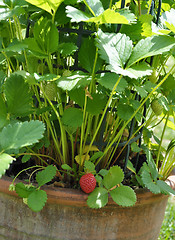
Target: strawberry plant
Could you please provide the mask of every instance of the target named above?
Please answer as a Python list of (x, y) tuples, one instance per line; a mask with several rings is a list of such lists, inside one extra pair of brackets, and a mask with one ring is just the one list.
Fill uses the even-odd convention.
[[(92, 208), (99, 208), (107, 205), (109, 194), (115, 203), (122, 206), (132, 206), (136, 203), (135, 187), (147, 187), (151, 192), (168, 194), (173, 192), (165, 182), (175, 164), (172, 151), (174, 145), (172, 141), (166, 152), (162, 145), (165, 133), (167, 127), (175, 129), (174, 121), (175, 101), (174, 93), (175, 83), (174, 77), (175, 71), (175, 23), (175, 11), (173, 2), (162, 2), (162, 11), (156, 4), (154, 9), (150, 1), (137, 1), (87, 0), (52, 0), (48, 1), (34, 0), (10, 1), (2, 0), (0, 4), (1, 13), (0, 20), (0, 149), (0, 176), (4, 175), (11, 164), (18, 158), (22, 165), (29, 163), (36, 186), (30, 181), (29, 186), (18, 182), (14, 188), (18, 195), (23, 198), (29, 207), (35, 211), (40, 211), (45, 204), (47, 197), (41, 188), (45, 184), (50, 183), (53, 179), (61, 185), (68, 187), (82, 189), (85, 193), (89, 193), (87, 204)], [(160, 137), (156, 136), (154, 128), (162, 122), (164, 126)]]

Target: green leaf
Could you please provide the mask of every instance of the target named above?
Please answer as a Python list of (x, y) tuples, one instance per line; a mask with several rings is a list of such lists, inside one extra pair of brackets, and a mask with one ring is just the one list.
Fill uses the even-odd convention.
[(51, 181), (56, 174), (56, 167), (52, 165), (47, 166), (44, 170), (43, 170), (37, 173), (36, 176), (36, 180), (38, 183), (39, 187), (40, 187), (47, 183)]
[(146, 156), (148, 164), (149, 169), (152, 177), (154, 180), (157, 180), (158, 176), (159, 176), (157, 167), (151, 153), (152, 152), (148, 150), (150, 149), (145, 149)]
[(80, 127), (83, 121), (83, 114), (81, 110), (76, 108), (71, 108), (71, 107), (67, 109), (66, 109), (63, 114), (62, 119), (63, 124), (67, 126), (74, 127), (72, 128), (76, 128)]
[(7, 48), (1, 49), (1, 51), (8, 52), (9, 51), (10, 52), (11, 51), (16, 52), (20, 52), (24, 50), (26, 47), (27, 49), (27, 44), (24, 43), (19, 41), (16, 39), (14, 40), (13, 41), (13, 42), (9, 44)]
[(161, 22), (169, 29), (174, 33), (175, 33), (175, 9), (171, 8), (170, 11), (166, 11), (162, 13), (161, 18)]
[(71, 18), (71, 22), (78, 22), (85, 21), (92, 17), (91, 15), (77, 9), (71, 6), (67, 6), (66, 9), (67, 17)]
[(85, 106), (84, 105), (85, 97), (85, 89), (80, 88), (76, 88), (72, 90), (69, 92), (70, 99), (74, 101), (75, 101), (75, 103), (79, 105), (81, 107)]
[(157, 194), (161, 193), (161, 189), (160, 188), (157, 184), (152, 178), (150, 172), (149, 172), (145, 170), (143, 170), (143, 172), (141, 174), (141, 178), (143, 182), (143, 183), (145, 186), (146, 187), (152, 192), (155, 194)]
[(41, 190), (36, 190), (32, 192), (29, 196), (27, 200), (27, 205), (28, 203), (29, 208), (35, 212), (38, 212), (42, 210), (44, 206), (47, 201), (47, 195), (45, 191)]
[(141, 35), (145, 37), (149, 37), (153, 35), (152, 30), (151, 24), (152, 22), (153, 16), (149, 14), (150, 15), (146, 14), (144, 14), (140, 16), (139, 19), (139, 20), (142, 24), (142, 31)]
[(144, 98), (146, 97), (148, 93), (147, 92), (144, 88), (144, 86), (135, 86), (136, 92), (138, 92), (141, 97)]
[(68, 164), (65, 164), (61, 165), (61, 166), (63, 170), (72, 171), (72, 169)]
[(87, 112), (88, 112), (93, 115), (95, 115), (100, 114), (102, 110), (103, 110), (105, 106), (107, 101), (106, 97), (102, 94), (95, 93), (90, 96), (92, 96), (92, 100), (91, 98), (88, 98), (87, 103)]
[(96, 39), (97, 43), (97, 47), (99, 48), (99, 52), (102, 59), (106, 61), (109, 65), (108, 64), (107, 69), (118, 74), (121, 74), (125, 76), (129, 76), (130, 78), (134, 78), (136, 79), (147, 75), (151, 75), (152, 71), (152, 70), (149, 65), (144, 62), (133, 66), (125, 68), (125, 66), (132, 52), (132, 42), (129, 38), (129, 37), (124, 34), (118, 33), (119, 34), (109, 33), (104, 33), (100, 30), (98, 33), (100, 39)]
[[(108, 89), (112, 91), (119, 77), (120, 76), (115, 73), (103, 73), (99, 75), (101, 76), (96, 80), (100, 83), (99, 84)], [(127, 81), (123, 78), (122, 78), (119, 83), (116, 89), (117, 92), (123, 92), (128, 86), (128, 85)]]
[(94, 162), (99, 158), (103, 156), (103, 152), (99, 151), (99, 152), (94, 153), (90, 159), (91, 162)]
[(131, 149), (133, 152), (137, 152), (136, 153), (141, 151), (142, 150), (139, 146), (138, 148), (138, 144), (135, 142), (134, 141), (131, 145)]
[(103, 183), (105, 187), (109, 190), (115, 186), (119, 184), (123, 181), (124, 177), (124, 174), (122, 170), (119, 166), (114, 166), (110, 168), (108, 174), (104, 176)]
[(106, 169), (101, 169), (98, 174), (99, 174), (104, 177), (104, 176), (108, 174), (108, 170)]
[(134, 112), (133, 106), (132, 108), (130, 105), (129, 105), (121, 103), (121, 104), (118, 105), (117, 110), (118, 116), (125, 121), (129, 120), (133, 114)]
[(6, 20), (13, 17), (14, 15), (18, 16), (23, 15), (26, 13), (23, 7), (19, 6), (16, 6), (12, 9), (2, 8), (2, 10), (0, 16), (0, 21), (5, 20)]
[(76, 88), (83, 87), (84, 87), (90, 84), (91, 77), (90, 76), (86, 74), (81, 71), (77, 71), (75, 72), (71, 75), (67, 77), (64, 77), (64, 76), (57, 79), (57, 86), (63, 90), (66, 91), (66, 90), (69, 91)]
[(99, 14), (103, 13), (104, 9), (102, 4), (100, 0), (92, 0), (94, 1), (90, 0), (86, 0), (87, 3), (90, 8), (96, 16), (101, 15)]
[(122, 15), (118, 12), (115, 12), (115, 11), (111, 9), (108, 9), (106, 10), (98, 16), (96, 17), (91, 18), (88, 20), (85, 21), (88, 22), (93, 22), (101, 24), (129, 24), (129, 22), (126, 17)]
[(45, 42), (46, 48), (48, 53), (52, 53), (57, 51), (58, 47), (59, 38), (58, 35), (58, 30), (54, 24), (51, 24), (50, 21), (47, 27), (47, 30), (45, 38)]
[(24, 163), (28, 162), (30, 160), (31, 156), (32, 155), (24, 155), (22, 158), (21, 162)]
[(113, 200), (119, 205), (124, 207), (128, 207), (133, 206), (136, 202), (136, 195), (133, 189), (127, 186), (121, 186), (116, 188), (111, 191), (110, 190), (110, 194)]
[(127, 65), (127, 69), (128, 68), (134, 64), (142, 59), (152, 56), (158, 55), (168, 51), (174, 46), (175, 46), (175, 39), (169, 36), (163, 36), (159, 35), (161, 36), (156, 36), (148, 37), (145, 39), (140, 40), (136, 45), (133, 50), (131, 56)]
[(4, 150), (14, 149), (18, 149), (24, 147), (24, 146), (28, 146), (38, 142), (38, 140), (42, 138), (45, 128), (43, 123), (37, 120), (33, 120), (29, 122), (19, 122), (12, 124), (10, 124), (3, 128), (1, 132), (0, 133), (0, 148)]
[(32, 53), (33, 55), (39, 58), (47, 58), (48, 56), (48, 55), (39, 45), (36, 40), (37, 39), (32, 38), (28, 38), (23, 41), (27, 44), (28, 48)]
[[(85, 39), (81, 45), (78, 55), (78, 56), (80, 63), (84, 69), (85, 69), (90, 73), (94, 72), (93, 71), (94, 63), (96, 52), (96, 48), (94, 43), (94, 39), (90, 38), (92, 39), (87, 38), (89, 39)], [(95, 68), (95, 73), (98, 70), (102, 63), (102, 61), (98, 56)]]
[(33, 5), (35, 5), (35, 6), (40, 8), (50, 13), (50, 14), (54, 14), (53, 13), (52, 11), (56, 12), (57, 9), (64, 0), (25, 0), (28, 2)]
[(61, 56), (66, 57), (74, 53), (78, 48), (74, 43), (70, 42), (71, 43), (63, 43), (59, 44), (58, 49), (58, 51), (63, 55)]
[(157, 184), (160, 188), (161, 189), (161, 193), (166, 194), (171, 194), (175, 195), (175, 190), (174, 190), (165, 182), (161, 180), (159, 180), (158, 179)]
[[(136, 17), (128, 8), (125, 8), (117, 10), (119, 14), (123, 16), (128, 20), (129, 24), (132, 23), (136, 23), (137, 22)], [(133, 25), (128, 26), (130, 27)]]
[(11, 163), (15, 160), (16, 160), (16, 159), (5, 153), (1, 153), (0, 156), (0, 179), (4, 173), (5, 175), (6, 170), (9, 169)]
[(20, 196), (22, 198), (28, 198), (28, 197), (32, 192), (36, 190), (36, 188), (32, 186), (26, 185), (24, 185), (21, 181), (19, 184), (18, 182), (15, 186), (15, 190), (19, 197)]
[(136, 78), (134, 79), (140, 78), (144, 76), (146, 76), (151, 75), (152, 71), (152, 69), (147, 63), (143, 62), (143, 63), (136, 64), (129, 68), (125, 69), (125, 71), (123, 71), (123, 75), (129, 76), (131, 78)]
[[(168, 145), (166, 152), (167, 155), (175, 146), (175, 139), (172, 139)], [(175, 130), (175, 129), (174, 128), (174, 130)]]
[(133, 165), (131, 161), (129, 160), (128, 159), (127, 167), (129, 170), (136, 174), (136, 170)]
[(95, 165), (90, 161), (85, 161), (84, 166), (84, 167), (87, 173), (88, 172), (92, 172), (90, 173), (95, 172), (96, 172), (95, 169)]
[(105, 206), (108, 202), (108, 191), (105, 189), (101, 187), (97, 187), (99, 188), (95, 188), (95, 190), (91, 193), (90, 194), (88, 197), (87, 203), (90, 208), (101, 208)]
[(31, 110), (31, 106), (32, 100), (30, 91), (29, 86), (24, 80), (22, 76), (15, 74), (13, 75), (12, 75), (8, 78), (7, 79), (5, 83), (5, 92), (7, 104), (8, 113), (14, 114), (16, 116), (22, 116), (29, 113)]
[(97, 43), (97, 47), (99, 48), (99, 52), (102, 59), (104, 60), (109, 64), (115, 69), (117, 69), (117, 67), (121, 68), (125, 68), (124, 67), (131, 54), (132, 50), (132, 42), (125, 34), (117, 33), (118, 34), (112, 33), (103, 33), (100, 29), (98, 32), (99, 39), (96, 39)]

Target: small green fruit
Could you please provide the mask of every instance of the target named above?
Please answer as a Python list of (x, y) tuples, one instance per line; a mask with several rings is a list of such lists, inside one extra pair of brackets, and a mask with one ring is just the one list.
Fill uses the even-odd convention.
[(51, 82), (47, 84), (45, 88), (45, 92), (48, 98), (52, 101), (54, 101), (57, 93), (56, 92), (56, 86), (54, 82)]
[(158, 80), (157, 75), (157, 71), (154, 69), (151, 75), (148, 77), (149, 79), (152, 83), (156, 83)]
[(151, 107), (153, 111), (157, 116), (161, 115), (163, 111), (163, 107), (160, 103), (158, 99), (154, 99), (151, 103)]
[(71, 75), (71, 71), (69, 70), (64, 70), (63, 74), (62, 75), (62, 76), (67, 77), (69, 77)]

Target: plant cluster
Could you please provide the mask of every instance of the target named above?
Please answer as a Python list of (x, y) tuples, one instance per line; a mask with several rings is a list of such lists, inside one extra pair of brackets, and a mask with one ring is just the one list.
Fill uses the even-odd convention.
[[(79, 181), (84, 174), (93, 174), (96, 179), (96, 189), (90, 193), (87, 203), (91, 208), (98, 208), (107, 205), (109, 193), (116, 203), (122, 206), (132, 206), (136, 203), (135, 187), (146, 187), (154, 193), (174, 193), (165, 181), (174, 167), (175, 163), (173, 151), (175, 144), (173, 139), (166, 150), (162, 145), (166, 127), (171, 127), (174, 131), (175, 127), (172, 119), (175, 119), (175, 56), (175, 6), (173, 1), (163, 1), (161, 8), (156, 1), (150, 1), (76, 0), (0, 0), (0, 138), (0, 176), (2, 176), (16, 158), (20, 158), (22, 163), (35, 161), (34, 165), (27, 168), (33, 170), (31, 175), (35, 175), (37, 185), (32, 185), (30, 179), (28, 184), (19, 183), (10, 187), (22, 197), (30, 208), (35, 211), (41, 210), (47, 200), (46, 193), (39, 188), (55, 179), (65, 186), (79, 188)], [(154, 133), (154, 127), (164, 121), (164, 126), (160, 140)], [(152, 2), (156, 2), (153, 9)]]

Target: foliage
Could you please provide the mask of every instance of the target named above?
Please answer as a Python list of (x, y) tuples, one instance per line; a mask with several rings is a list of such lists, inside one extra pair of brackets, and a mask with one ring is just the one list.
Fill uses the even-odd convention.
[[(90, 207), (97, 208), (107, 205), (109, 194), (118, 205), (129, 207), (135, 204), (137, 198), (132, 186), (146, 187), (156, 194), (160, 193), (169, 194), (175, 192), (164, 182), (175, 165), (175, 159), (173, 154), (174, 144), (173, 138), (166, 150), (161, 146), (167, 127), (175, 128), (173, 121), (175, 117), (174, 79), (175, 73), (175, 46), (174, 3), (170, 1), (162, 3), (162, 11), (158, 12), (158, 6), (151, 7), (151, 1), (126, 1), (126, 5), (121, 7), (124, 1), (84, 0), (45, 0), (8, 1), (4, 0), (0, 2), (0, 122), (0, 176), (4, 174), (12, 162), (18, 157), (22, 156), (22, 162), (35, 161), (34, 170), (30, 177), (34, 174), (38, 187), (21, 183), (16, 184), (15, 190), (25, 201), (30, 208), (35, 211), (41, 210), (47, 200), (46, 193), (39, 188), (52, 180), (56, 174), (56, 180), (70, 187), (79, 188), (79, 179), (86, 172), (93, 173), (98, 183), (96, 189), (89, 195), (87, 203)], [(164, 125), (160, 138), (154, 134), (154, 128), (163, 121)]]
[(173, 197), (171, 197), (168, 203), (166, 210), (164, 219), (161, 229), (160, 234), (158, 240), (173, 240), (175, 235), (175, 205)]

